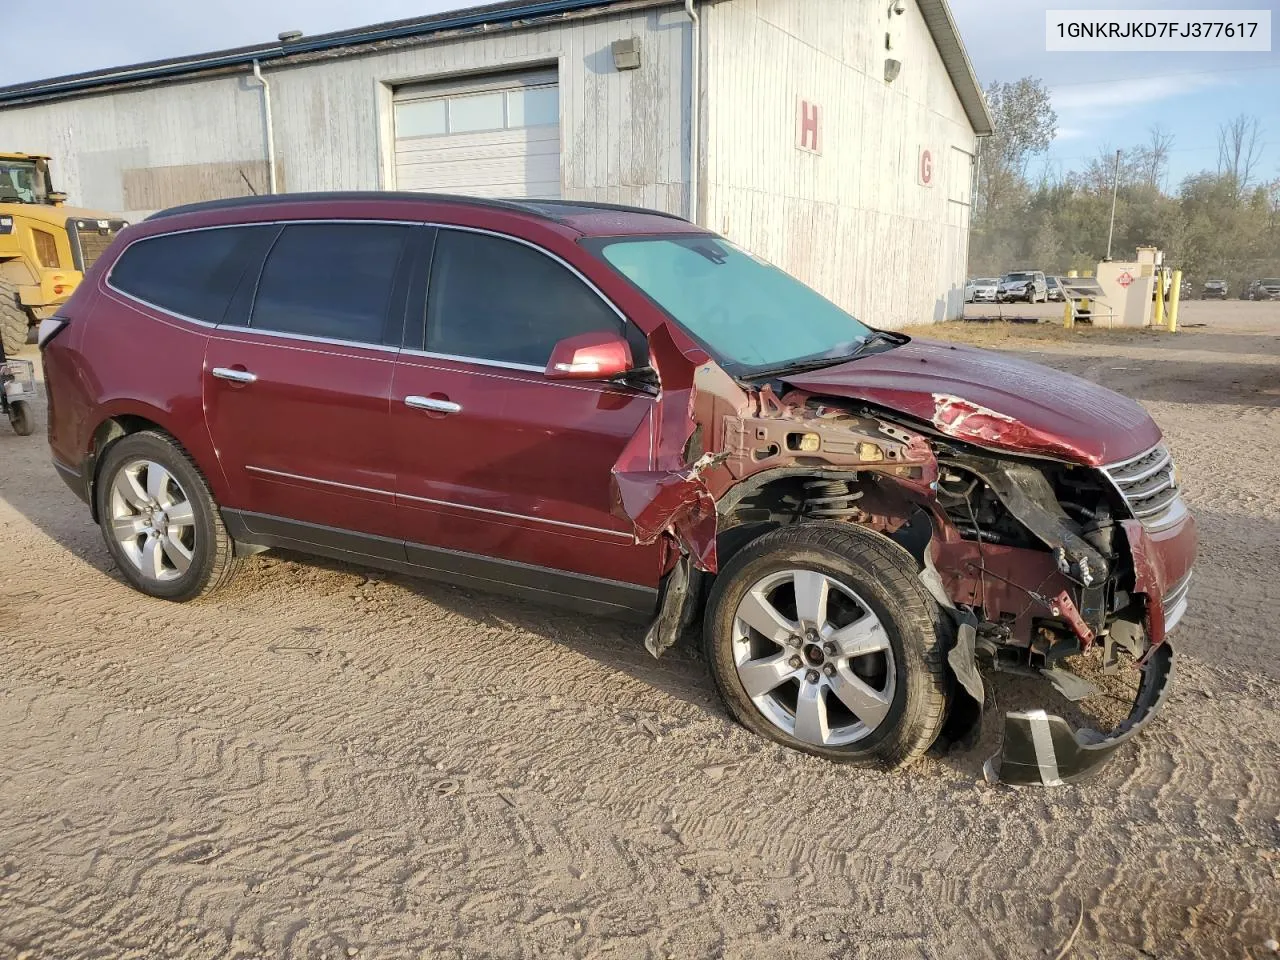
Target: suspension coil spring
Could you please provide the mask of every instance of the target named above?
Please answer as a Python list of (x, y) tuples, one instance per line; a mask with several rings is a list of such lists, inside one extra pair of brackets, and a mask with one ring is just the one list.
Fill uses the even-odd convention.
[(858, 516), (861, 512), (855, 503), (864, 496), (862, 492), (853, 490), (850, 482), (843, 480), (813, 480), (804, 483), (806, 513), (811, 517), (827, 519), (840, 519)]

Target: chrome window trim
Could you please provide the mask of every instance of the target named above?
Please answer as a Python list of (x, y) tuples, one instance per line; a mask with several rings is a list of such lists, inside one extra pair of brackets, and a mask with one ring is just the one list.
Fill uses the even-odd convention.
[(307, 335), (233, 326), (221, 326), (217, 328), (232, 333), (246, 333), (253, 334), (259, 337), (275, 337), (309, 343), (349, 347), (366, 350), (371, 350), (393, 354), (401, 353), (401, 348), (385, 345)]
[(111, 279), (117, 265), (133, 246), (147, 241), (191, 233), (225, 229), (238, 229), (265, 226), (283, 227), (292, 224), (375, 224), (414, 228), (424, 225), (419, 221), (357, 218), (307, 218), (297, 219), (240, 222), (193, 227), (166, 231), (135, 238), (128, 243), (112, 263), (111, 268), (102, 279), (103, 285), (118, 295), (170, 317), (206, 328), (236, 330), (254, 330), (259, 333), (309, 340), (313, 342), (366, 347), (398, 351), (398, 347), (390, 348), (385, 345), (317, 337), (307, 335), (277, 332), (230, 324), (213, 323), (188, 316), (143, 299), (116, 286)]
[[(530, 248), (560, 264), (587, 286), (604, 304), (618, 316), (624, 327), (631, 322), (610, 298), (601, 291), (599, 287), (572, 265), (557, 254), (529, 240), (490, 229), (428, 221), (422, 224), (439, 229), (446, 229), (490, 236), (518, 243)], [(430, 295), (428, 289), (428, 300)]]
[(497, 373), (490, 373), (483, 371), (457, 371), (447, 368), (447, 372), (454, 373), (468, 372), (475, 376), (499, 377), (521, 383), (532, 383), (570, 389), (585, 390), (597, 393), (606, 393), (617, 396), (655, 401), (658, 397), (640, 390), (620, 389), (605, 381), (578, 381), (556, 380), (545, 377), (545, 368), (528, 365), (509, 364), (497, 361), (484, 361), (473, 358), (433, 353), (402, 348), (399, 352), (400, 357), (427, 359), (491, 368), (519, 373), (535, 373), (541, 377), (537, 380), (502, 377)]
[[(400, 220), (356, 218), (303, 218), (218, 224), (172, 230), (136, 238), (130, 241), (117, 257), (102, 282), (114, 293), (170, 317), (206, 328), (244, 331), (317, 343), (401, 352), (400, 347), (266, 330), (261, 328), (209, 322), (182, 314), (138, 297), (114, 285), (111, 280), (115, 267), (135, 244), (170, 236), (213, 230), (266, 226), (287, 226), (291, 224), (378, 224), (407, 227), (429, 227), (485, 235), (521, 244), (552, 260), (567, 270), (581, 282), (618, 317), (625, 329), (631, 322), (625, 314), (598, 286), (562, 257), (532, 241), (496, 230), (434, 221)], [(545, 367), (472, 357), (466, 357), (429, 351), (403, 350), (410, 355), (523, 371), (544, 373)]]
[(401, 349), (401, 353), (406, 356), (410, 356), (454, 362), (504, 369), (541, 374), (545, 373), (545, 368), (533, 365), (514, 363), (476, 358), (411, 349)]
[(114, 294), (119, 297), (133, 302), (162, 314), (167, 317), (196, 325), (208, 329), (217, 329), (219, 325), (182, 314), (157, 305), (128, 293), (113, 285), (109, 276), (103, 279), (104, 285)]

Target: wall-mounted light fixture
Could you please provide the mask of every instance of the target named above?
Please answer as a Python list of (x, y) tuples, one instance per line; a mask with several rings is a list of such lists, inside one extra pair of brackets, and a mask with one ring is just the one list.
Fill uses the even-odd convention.
[(631, 37), (614, 41), (611, 46), (613, 61), (615, 68), (620, 71), (636, 69), (641, 66), (639, 38)]
[(884, 78), (886, 83), (891, 83), (899, 76), (902, 66), (902, 61), (890, 58), (885, 60), (884, 69)]

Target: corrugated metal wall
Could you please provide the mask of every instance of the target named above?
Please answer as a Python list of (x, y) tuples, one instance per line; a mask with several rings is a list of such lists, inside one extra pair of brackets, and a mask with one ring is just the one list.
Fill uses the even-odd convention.
[[(875, 326), (892, 327), (959, 316), (966, 268), (971, 164), (976, 139), (917, 7), (908, 1), (903, 16), (887, 17), (889, 4), (864, 0), (735, 0), (705, 8), (706, 149), (703, 185), (706, 224), (806, 280), (831, 299)], [(801, 99), (819, 106), (820, 153), (805, 152), (797, 146)], [(922, 146), (931, 150), (934, 166), (933, 187), (921, 186), (917, 174)], [(883, 80), (886, 57), (902, 60), (902, 72), (891, 85)], [(885, 51), (885, 31), (892, 31), (893, 51)]]
[[(391, 89), (406, 82), (534, 67), (558, 67), (560, 76), (563, 196), (639, 205), (687, 213), (689, 60), (689, 22), (676, 5), (590, 18), (570, 18), (559, 24), (523, 29), (505, 29), (401, 46), (365, 56), (324, 58), (307, 64), (263, 69), (272, 89), (278, 171), (282, 190), (393, 189)], [(56, 182), (76, 203), (139, 217), (163, 205), (251, 193), (245, 178), (261, 193), (267, 190), (262, 92), (248, 72), (242, 76), (178, 83), (0, 110), (0, 145), (53, 156)], [(640, 37), (643, 66), (623, 73), (614, 69), (610, 45), (615, 39)]]
[[(704, 94), (701, 181), (703, 222), (785, 268), (873, 324), (890, 327), (959, 315), (966, 264), (973, 132), (914, 1), (906, 0), (904, 16), (887, 17), (888, 3), (869, 0), (725, 0), (703, 4)], [(524, 69), (558, 68), (563, 197), (634, 204), (687, 214), (689, 169), (690, 24), (675, 3), (604, 16), (570, 17), (556, 24), (410, 42), (359, 56), (332, 56), (265, 70), (272, 87), (280, 188), (310, 190), (395, 188), (391, 91), (401, 84)], [(56, 178), (73, 202), (139, 217), (161, 206), (267, 190), (262, 92), (248, 71), (239, 75), (0, 109), (0, 145), (53, 155)], [(798, 103), (802, 98), (820, 107), (820, 154), (797, 148)], [(631, 35), (640, 38), (642, 67), (619, 73), (613, 66), (610, 44)], [(920, 147), (931, 148), (935, 168), (932, 188), (916, 182)], [(890, 85), (882, 80), (886, 55), (904, 61), (903, 73)], [(885, 30), (892, 30), (894, 51), (885, 52)]]

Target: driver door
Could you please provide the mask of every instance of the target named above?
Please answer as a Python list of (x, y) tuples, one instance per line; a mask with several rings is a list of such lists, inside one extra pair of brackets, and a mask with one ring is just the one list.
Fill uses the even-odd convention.
[[(627, 325), (619, 313), (567, 265), (531, 244), (494, 234), (440, 227), (432, 260), (425, 310), (410, 310), (422, 323), (397, 360), (391, 391), (392, 440), (397, 457), (396, 503), (411, 562), (438, 566), (440, 548), (499, 561), (491, 576), (500, 579), (513, 574), (512, 563), (571, 574), (566, 590), (573, 590), (572, 575), (656, 588), (660, 573), (659, 547), (636, 545), (630, 522), (612, 515), (610, 505), (611, 468), (656, 399), (644, 391), (614, 384), (549, 380), (542, 374), (553, 346), (565, 337), (602, 330), (621, 332)], [(624, 589), (611, 595), (624, 607), (632, 596)], [(463, 557), (449, 562), (484, 567)]]

